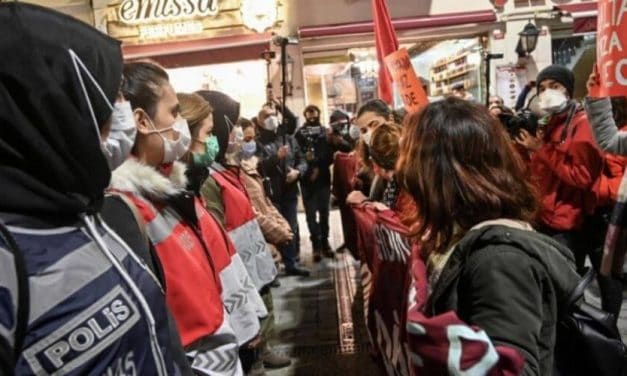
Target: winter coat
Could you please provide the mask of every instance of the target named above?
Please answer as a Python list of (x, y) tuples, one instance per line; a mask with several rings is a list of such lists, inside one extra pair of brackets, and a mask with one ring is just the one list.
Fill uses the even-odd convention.
[(291, 240), (293, 236), (289, 224), (272, 203), (266, 193), (263, 184), (263, 179), (257, 170), (258, 158), (254, 157), (240, 161), (241, 166), (240, 175), (254, 209), (256, 217), (262, 232), (267, 242), (276, 246), (284, 244)]
[[(568, 110), (561, 114), (553, 116), (548, 125), (544, 139), (544, 145), (532, 156), (530, 164), (532, 179), (539, 188), (541, 199), (541, 209), (539, 221), (542, 225), (556, 231), (568, 231), (581, 228), (585, 214), (593, 214), (596, 205), (595, 197), (591, 190), (598, 178), (603, 168), (603, 156), (593, 140), (592, 133), (585, 112), (578, 108), (574, 109), (574, 102)], [(569, 124), (568, 118), (571, 111), (575, 111)]]
[[(247, 270), (256, 288), (260, 290), (276, 278), (277, 272), (272, 256), (256, 218), (250, 199), (243, 184), (239, 179), (239, 173), (226, 168), (217, 163), (213, 163), (210, 168), (210, 179), (215, 181), (221, 195), (220, 199), (224, 208), (225, 227), (238, 253), (244, 261)], [(257, 302), (262, 305), (264, 314), (259, 317), (265, 317), (267, 313), (262, 302)]]
[[(606, 207), (611, 206), (617, 201), (619, 188), (627, 165), (627, 141), (625, 124), (619, 128), (615, 123), (612, 113), (611, 101), (607, 98), (598, 100), (592, 100), (588, 98), (585, 103), (585, 107), (596, 142), (603, 149), (605, 162), (603, 172), (594, 190), (597, 195), (598, 206)], [(624, 145), (622, 140), (625, 140)]]
[[(133, 203), (147, 224), (147, 234), (155, 249), (163, 268), (168, 288), (166, 292), (167, 302), (175, 318), (187, 355), (193, 359), (192, 368), (213, 375), (223, 374), (238, 375), (242, 373), (238, 355), (238, 344), (255, 336), (259, 329), (257, 315), (247, 303), (246, 295), (252, 291), (256, 293), (240, 259), (218, 223), (205, 209), (202, 201), (184, 190), (187, 184), (185, 165), (176, 161), (167, 171), (161, 172), (134, 159), (129, 159), (113, 173), (111, 184), (112, 189), (127, 196)], [(252, 329), (237, 332), (239, 328), (232, 325), (245, 326)]]
[(471, 231), (458, 243), (443, 269), (426, 305), (426, 314), (432, 316), (453, 310), (466, 323), (483, 329), (496, 346), (501, 345), (516, 349), (526, 358), (523, 375), (552, 375), (553, 349), (555, 342), (555, 329), (559, 307), (563, 306), (580, 279), (574, 268), (573, 256), (569, 250), (550, 238), (536, 232), (522, 229), (520, 225), (507, 220), (484, 222)]
[[(277, 204), (285, 200), (295, 200), (299, 194), (298, 181), (287, 183), (286, 178), (289, 168), (295, 169), (299, 171), (302, 178), (307, 172), (307, 164), (303, 153), (293, 136), (278, 136), (276, 133), (261, 129), (259, 134), (258, 143), (259, 147), (256, 155), (261, 159), (261, 173), (270, 179), (272, 188), (272, 192), (270, 196), (273, 203)], [(285, 160), (280, 160), (277, 155), (278, 149), (284, 145), (284, 141), (289, 148), (289, 152)]]
[[(318, 123), (318, 125), (311, 125), (307, 124), (296, 130), (295, 138), (302, 152), (306, 156), (311, 153), (311, 161), (306, 158), (307, 168), (306, 174), (300, 176), (301, 184), (301, 190), (306, 190), (311, 191), (319, 189), (319, 187), (328, 187), (331, 183), (330, 167), (333, 162), (333, 149), (327, 138), (327, 129)], [(316, 168), (319, 172), (317, 178), (312, 181), (312, 175)], [(314, 129), (317, 131), (315, 135), (307, 135)]]

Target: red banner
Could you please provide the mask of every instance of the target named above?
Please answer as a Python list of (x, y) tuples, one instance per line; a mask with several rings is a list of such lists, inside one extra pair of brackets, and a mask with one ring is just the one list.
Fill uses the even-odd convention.
[(403, 48), (385, 57), (385, 63), (392, 76), (394, 82), (398, 89), (406, 110), (410, 113), (419, 111), (424, 106), (428, 103), (427, 96), (415, 72), (408, 53), (406, 49)]
[(452, 311), (428, 318), (423, 312), (428, 296), (428, 281), (424, 262), (418, 256), (420, 250), (411, 251), (407, 228), (402, 225), (397, 215), (390, 210), (378, 211), (372, 203), (352, 207), (357, 228), (358, 246), (360, 255), (366, 325), (372, 346), (381, 357), (388, 375), (436, 375), (457, 374), (501, 376), (512, 376), (521, 374), (525, 359), (514, 349), (493, 345), (485, 331), (465, 323)]
[(376, 43), (377, 56), (379, 64), (378, 89), (380, 99), (391, 105), (393, 101), (392, 79), (384, 64), (384, 57), (397, 50), (399, 46), (395, 31), (387, 7), (386, 0), (372, 0), (372, 6), (374, 25), (374, 32)]
[(597, 30), (598, 34), (597, 41), (597, 64), (600, 75), (600, 91), (599, 96), (627, 96), (627, 22), (625, 21), (627, 14), (627, 0), (599, 0), (598, 25)]

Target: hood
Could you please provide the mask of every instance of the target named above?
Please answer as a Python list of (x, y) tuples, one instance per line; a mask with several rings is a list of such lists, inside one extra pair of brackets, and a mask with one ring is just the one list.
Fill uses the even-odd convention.
[[(70, 17), (43, 7), (15, 2), (0, 3), (0, 50), (5, 52), (0, 60), (0, 186), (2, 190), (0, 201), (0, 211), (33, 215), (70, 218), (82, 213), (92, 214), (99, 210), (110, 178), (110, 172), (100, 146), (100, 140), (69, 51), (73, 50), (103, 90), (110, 103), (115, 101), (122, 77), (122, 59), (120, 43), (90, 26)], [(81, 72), (99, 127), (111, 116), (111, 110), (85, 72)]]
[(187, 166), (181, 162), (174, 162), (169, 176), (166, 176), (153, 167), (144, 164), (135, 159), (130, 158), (113, 172), (111, 180), (111, 189), (134, 193), (152, 200), (156, 200), (163, 201), (169, 198), (177, 196), (186, 191), (188, 181), (186, 175)]
[(465, 255), (472, 249), (478, 249), (484, 246), (507, 245), (520, 249), (539, 262), (545, 267), (558, 296), (560, 308), (564, 304), (581, 278), (576, 271), (574, 257), (569, 249), (547, 236), (534, 232), (501, 225), (493, 225), (470, 231), (457, 245), (461, 255)]
[(238, 121), (240, 114), (240, 103), (230, 97), (222, 92), (202, 90), (197, 92), (196, 93), (203, 97), (213, 108), (213, 118), (214, 126), (212, 131), (218, 140), (220, 148), (216, 160), (222, 162), (228, 146), (230, 133), (231, 129), (225, 119), (225, 115), (233, 125)]

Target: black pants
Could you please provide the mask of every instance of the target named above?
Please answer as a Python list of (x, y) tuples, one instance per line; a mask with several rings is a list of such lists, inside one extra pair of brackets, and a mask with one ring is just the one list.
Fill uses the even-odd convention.
[(305, 210), (307, 222), (314, 251), (318, 251), (324, 246), (328, 244), (329, 230), (329, 217), (330, 195), (330, 184), (328, 185), (317, 185), (311, 188), (302, 185), (302, 191), (303, 203)]
[(300, 246), (299, 228), (298, 224), (297, 215), (298, 197), (296, 196), (283, 197), (277, 206), (276, 202), (275, 205), (281, 214), (288, 222), (294, 235), (293, 239), (285, 245), (278, 247), (278, 249), (282, 256), (282, 260), (287, 270), (292, 269), (296, 266), (296, 258), (298, 254)]

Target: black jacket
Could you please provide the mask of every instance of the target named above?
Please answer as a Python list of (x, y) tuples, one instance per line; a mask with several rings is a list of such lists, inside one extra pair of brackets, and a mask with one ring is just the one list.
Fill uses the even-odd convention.
[(453, 310), (467, 323), (483, 328), (496, 346), (500, 344), (517, 349), (526, 359), (523, 375), (551, 375), (553, 371), (553, 353), (558, 307), (562, 307), (579, 280), (571, 252), (550, 238), (536, 232), (522, 230), (500, 225), (491, 225), (468, 233), (458, 244), (449, 259), (430, 297), (427, 307), (427, 315), (434, 315)]
[[(277, 204), (286, 199), (295, 199), (299, 193), (297, 181), (290, 184), (286, 183), (286, 177), (290, 167), (299, 171), (301, 176), (305, 175), (307, 171), (307, 164), (300, 148), (293, 136), (285, 135), (278, 136), (276, 133), (261, 129), (259, 134), (257, 155), (260, 160), (260, 171), (263, 176), (269, 178), (271, 182), (272, 191), (270, 197), (273, 203)], [(284, 145), (284, 141), (290, 150), (287, 156), (283, 161), (279, 160), (277, 153), (278, 149)]]
[[(314, 190), (320, 187), (331, 185), (330, 167), (333, 162), (333, 155), (334, 151), (327, 139), (327, 129), (320, 125), (311, 125), (307, 124), (296, 131), (295, 137), (302, 152), (306, 157), (308, 152), (313, 153), (313, 160), (307, 161), (307, 170), (305, 174), (301, 176), (301, 188), (304, 190)], [(318, 168), (319, 172), (318, 178), (313, 181), (310, 178), (315, 168)]]

